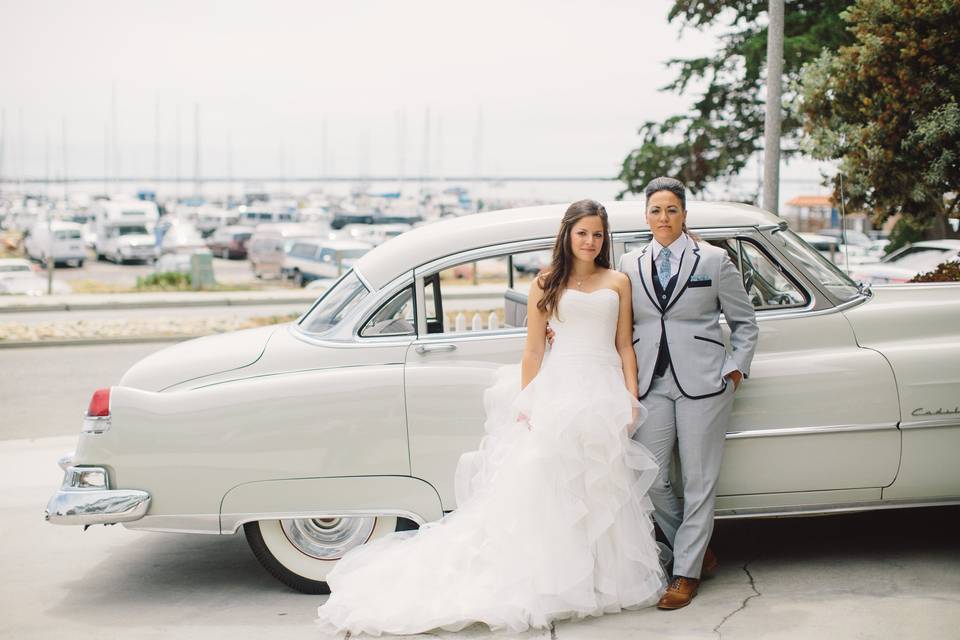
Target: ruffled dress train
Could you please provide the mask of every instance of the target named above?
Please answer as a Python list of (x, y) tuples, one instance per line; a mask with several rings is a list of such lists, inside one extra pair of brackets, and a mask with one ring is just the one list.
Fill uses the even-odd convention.
[(590, 293), (566, 291), (551, 325), (556, 333), (555, 344), (534, 380), (521, 392), (518, 365), (500, 368), (483, 398), (486, 410), (485, 434), (478, 451), (462, 455), (456, 471), (457, 510), (414, 531), (391, 534), (348, 552), (327, 578), (332, 594), (319, 609), (320, 626), (329, 632), (413, 634), (435, 629), (458, 630), (476, 622), (511, 631), (548, 627), (553, 620), (588, 617), (655, 604), (663, 589), (664, 580), (654, 539), (648, 490), (658, 470), (650, 452), (629, 437), (646, 413), (625, 388), (620, 359), (614, 347), (618, 301), (616, 291), (603, 289)]

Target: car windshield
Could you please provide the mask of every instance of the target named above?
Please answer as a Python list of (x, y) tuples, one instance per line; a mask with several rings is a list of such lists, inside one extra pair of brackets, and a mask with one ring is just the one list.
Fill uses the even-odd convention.
[(935, 268), (938, 264), (947, 258), (947, 250), (939, 247), (915, 247), (910, 247), (895, 255), (890, 256), (883, 261), (900, 268), (922, 270), (927, 270)]
[(352, 269), (337, 282), (331, 286), (300, 323), (300, 328), (309, 333), (321, 333), (326, 332), (337, 326), (340, 322), (369, 292)]
[(79, 230), (59, 230), (55, 232), (55, 238), (58, 240), (77, 240), (81, 239), (81, 234)]
[(788, 230), (783, 231), (778, 229), (771, 236), (774, 244), (798, 266), (805, 270), (814, 281), (818, 281), (826, 288), (828, 292), (840, 302), (845, 302), (853, 299), (859, 295), (859, 289), (857, 284), (837, 267), (794, 233)]

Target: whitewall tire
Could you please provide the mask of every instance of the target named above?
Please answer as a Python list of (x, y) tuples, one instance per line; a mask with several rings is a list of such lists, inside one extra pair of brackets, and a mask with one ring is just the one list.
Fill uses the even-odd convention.
[(391, 516), (376, 517), (328, 518), (285, 520), (264, 520), (244, 524), (244, 531), (248, 542), (255, 556), (271, 575), (295, 590), (310, 594), (329, 594), (326, 578), (342, 556), (349, 550), (397, 530), (398, 518)]

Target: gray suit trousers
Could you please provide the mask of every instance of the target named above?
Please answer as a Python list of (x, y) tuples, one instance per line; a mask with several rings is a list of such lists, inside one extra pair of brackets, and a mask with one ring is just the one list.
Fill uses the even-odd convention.
[[(726, 390), (714, 397), (693, 399), (683, 396), (674, 379), (672, 370), (668, 369), (663, 377), (655, 378), (648, 394), (641, 401), (650, 414), (632, 437), (650, 450), (659, 466), (659, 474), (648, 492), (655, 507), (654, 517), (673, 549), (673, 574), (693, 578), (699, 578), (706, 548), (712, 535), (716, 486), (722, 460), (725, 437), (733, 402), (734, 384), (728, 380)], [(675, 441), (678, 445), (682, 462), (683, 498), (682, 504), (674, 493), (670, 483), (670, 469)]]

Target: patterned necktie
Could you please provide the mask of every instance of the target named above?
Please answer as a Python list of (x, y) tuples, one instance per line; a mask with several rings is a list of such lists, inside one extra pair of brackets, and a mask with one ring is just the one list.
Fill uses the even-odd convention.
[(661, 249), (659, 256), (657, 271), (659, 280), (663, 289), (666, 289), (668, 283), (671, 277), (671, 264), (670, 260), (671, 256), (671, 251), (666, 247)]

